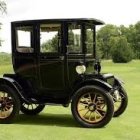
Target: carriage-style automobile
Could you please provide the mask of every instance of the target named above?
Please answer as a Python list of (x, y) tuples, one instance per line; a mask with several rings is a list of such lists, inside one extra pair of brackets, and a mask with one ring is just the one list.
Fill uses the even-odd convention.
[(103, 21), (93, 19), (80, 18), (76, 19), (53, 19), (37, 20), (17, 21), (11, 23), (12, 51), (12, 61), (14, 72), (14, 74), (5, 74), (0, 79), (0, 123), (11, 123), (18, 115), (20, 111), (29, 115), (35, 115), (39, 113), (44, 109), (45, 105), (51, 105), (60, 104), (67, 108), (71, 102), (71, 109), (73, 116), (78, 123), (84, 127), (95, 128), (104, 126), (110, 122), (112, 116), (118, 116), (122, 114), (126, 108), (128, 100), (126, 92), (122, 86), (122, 82), (113, 75), (101, 73), (101, 67), (100, 63), (96, 58), (96, 25), (102, 25)]

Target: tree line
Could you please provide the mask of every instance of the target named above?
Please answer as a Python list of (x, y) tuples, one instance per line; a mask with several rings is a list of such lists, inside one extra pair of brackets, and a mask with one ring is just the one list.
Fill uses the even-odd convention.
[(97, 42), (98, 52), (98, 56), (103, 59), (113, 59), (114, 62), (128, 62), (133, 59), (140, 59), (140, 22), (137, 22), (137, 23), (133, 25), (128, 25), (130, 26), (126, 27), (123, 25), (118, 26), (110, 24), (108, 24), (101, 28), (97, 31)]

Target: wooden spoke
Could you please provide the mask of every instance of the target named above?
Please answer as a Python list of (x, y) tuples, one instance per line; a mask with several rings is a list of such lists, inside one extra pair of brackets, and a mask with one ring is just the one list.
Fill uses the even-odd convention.
[(106, 112), (105, 111), (101, 109), (97, 109), (96, 111), (102, 116), (104, 116)]

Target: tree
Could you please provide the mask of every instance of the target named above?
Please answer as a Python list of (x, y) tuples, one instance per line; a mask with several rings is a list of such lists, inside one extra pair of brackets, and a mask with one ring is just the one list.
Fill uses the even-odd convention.
[(140, 21), (136, 23), (134, 27), (135, 27), (135, 34), (133, 42), (134, 42), (134, 47), (135, 57), (139, 59), (140, 59)]
[(57, 33), (52, 39), (48, 40), (41, 45), (41, 49), (43, 49), (40, 51), (45, 52), (56, 52), (58, 48), (59, 44), (58, 40), (59, 42), (58, 35)]
[(119, 35), (120, 34), (117, 26), (109, 24), (105, 26), (100, 29), (97, 33), (97, 44), (100, 46), (98, 46), (101, 52), (102, 56), (102, 58), (109, 59), (111, 58), (111, 52), (112, 44), (110, 44), (110, 39), (113, 37), (115, 37)]
[(2, 1), (0, 0), (0, 12), (2, 13), (6, 13), (7, 8), (6, 5), (5, 1)]
[(132, 50), (129, 45), (127, 41), (127, 38), (124, 36), (118, 36), (120, 37), (112, 38), (111, 42), (113, 43), (111, 44), (114, 44), (111, 51), (112, 53), (112, 58), (113, 62), (118, 63), (126, 63), (132, 60), (132, 54), (133, 56)]
[(124, 35), (127, 39), (128, 42), (134, 53), (134, 58), (139, 59), (140, 59), (140, 21), (138, 22), (134, 25), (130, 25), (128, 28), (123, 25), (120, 26), (119, 29), (121, 33), (121, 35)]
[[(6, 9), (7, 11), (6, 7), (6, 3), (5, 2), (0, 0), (0, 14), (6, 13)], [(1, 29), (2, 24), (0, 22), (0, 31)], [(1, 47), (1, 43), (2, 41), (0, 37), (0, 39), (0, 45)]]

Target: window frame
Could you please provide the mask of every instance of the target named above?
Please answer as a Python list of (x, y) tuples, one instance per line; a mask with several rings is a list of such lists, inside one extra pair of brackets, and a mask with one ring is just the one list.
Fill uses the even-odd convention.
[[(67, 53), (70, 55), (76, 55), (74, 54), (79, 55), (83, 55), (84, 54), (83, 47), (84, 46), (83, 43), (83, 27), (81, 23), (77, 22), (71, 22), (67, 23), (67, 47), (68, 45), (67, 49)], [(72, 51), (74, 52), (69, 52), (69, 26), (73, 25), (71, 24), (76, 24), (81, 27), (79, 28), (80, 30), (81, 37), (80, 38), (80, 43), (81, 47), (80, 45), (81, 52), (76, 52)]]
[[(14, 27), (15, 33), (15, 52), (22, 54), (31, 54), (35, 52), (34, 38), (35, 34), (34, 29), (34, 25), (30, 24), (23, 24), (25, 25), (21, 24), (23, 25), (19, 24)], [(21, 27), (31, 27), (32, 31), (30, 33), (30, 46), (29, 47), (27, 46), (28, 47), (24, 46), (19, 46), (18, 41), (18, 28), (20, 28)], [(18, 49), (19, 47), (19, 51)]]
[[(61, 53), (62, 45), (62, 24), (58, 22), (41, 22), (40, 24), (39, 22), (38, 29), (39, 34), (38, 32), (39, 38), (39, 42), (38, 40), (39, 44), (39, 54), (43, 55), (54, 56), (54, 57), (60, 54)], [(58, 47), (58, 51), (54, 52), (41, 52), (41, 33), (40, 29), (42, 24), (60, 24), (60, 46), (56, 46)]]

